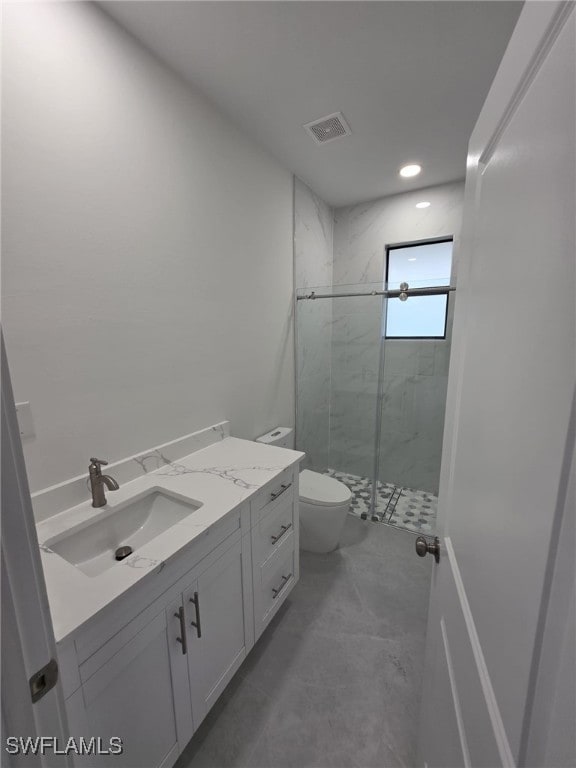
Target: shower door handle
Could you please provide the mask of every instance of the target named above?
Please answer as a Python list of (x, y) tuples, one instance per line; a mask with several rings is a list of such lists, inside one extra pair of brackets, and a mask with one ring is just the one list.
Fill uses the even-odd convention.
[(439, 538), (435, 537), (433, 542), (428, 541), (424, 536), (418, 536), (415, 542), (415, 547), (417, 555), (424, 558), (429, 553), (434, 556), (436, 563), (439, 563), (440, 557), (440, 545)]

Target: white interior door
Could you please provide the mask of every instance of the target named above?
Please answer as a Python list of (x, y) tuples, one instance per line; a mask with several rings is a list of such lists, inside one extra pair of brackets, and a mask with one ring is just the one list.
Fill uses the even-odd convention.
[[(14, 744), (6, 744), (6, 737), (20, 738), (43, 736), (59, 739), (58, 747), (61, 751), (66, 745), (67, 728), (61, 687), (58, 682), (33, 703), (29, 681), (31, 677), (57, 656), (40, 558), (31, 502), (3, 339), (1, 337), (2, 463), (2, 505), (1, 510), (2, 540), (1, 546), (2, 564), (2, 685), (1, 693), (2, 721), (1, 765), (50, 766), (71, 765), (67, 757), (56, 754), (48, 743), (43, 754), (11, 755), (7, 748), (14, 749)], [(43, 685), (39, 679), (38, 689)]]
[[(459, 248), (458, 286), (440, 494), (439, 532), (441, 555), (433, 575), (418, 764), (430, 766), (505, 766), (534, 764), (532, 738), (544, 664), (569, 666), (574, 649), (567, 647), (564, 660), (546, 655), (546, 643), (558, 641), (570, 621), (569, 607), (574, 598), (574, 540), (563, 560), (562, 583), (572, 584), (552, 606), (550, 595), (559, 577), (558, 548), (575, 512), (567, 494), (574, 447), (575, 321), (575, 147), (575, 39), (576, 23), (573, 3), (526, 3), (470, 141), (462, 241)], [(566, 760), (575, 759), (573, 722), (559, 737)], [(554, 609), (559, 631), (547, 637)], [(564, 706), (574, 714), (574, 699), (567, 692)]]

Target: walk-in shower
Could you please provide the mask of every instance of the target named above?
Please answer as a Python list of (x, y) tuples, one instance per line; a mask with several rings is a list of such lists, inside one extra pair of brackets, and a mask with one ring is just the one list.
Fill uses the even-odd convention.
[(297, 446), (306, 452), (308, 467), (341, 479), (353, 492), (352, 512), (365, 519), (384, 522), (420, 533), (434, 534), (439, 479), (454, 300), (452, 277), (452, 238), (448, 237), (386, 246), (383, 282), (308, 288), (297, 290), (296, 313), (297, 353)]

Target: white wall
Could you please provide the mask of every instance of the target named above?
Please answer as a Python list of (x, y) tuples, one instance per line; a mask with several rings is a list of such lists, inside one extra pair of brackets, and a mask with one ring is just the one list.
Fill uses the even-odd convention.
[(202, 95), (191, 90), (97, 8), (87, 2), (4, 6), (3, 203), (3, 320), (16, 400), (30, 400), (37, 435), (23, 443), (32, 491), (84, 472), (92, 455), (115, 460), (227, 418), (235, 435), (251, 438), (279, 423), (293, 424), (294, 392), (291, 312), (292, 284), (292, 176), (221, 117)]

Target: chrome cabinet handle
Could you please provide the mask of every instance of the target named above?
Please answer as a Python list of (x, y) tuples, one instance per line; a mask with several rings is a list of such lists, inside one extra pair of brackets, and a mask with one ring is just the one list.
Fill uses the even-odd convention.
[(287, 524), (289, 525), (282, 525), (281, 528), (281, 532), (277, 535), (273, 535), (271, 536), (271, 540), (272, 544), (276, 544), (292, 527), (292, 523)]
[(273, 500), (277, 498), (289, 488), (290, 488), (291, 484), (292, 483), (287, 483), (289, 484), (282, 484), (278, 490), (270, 494), (271, 498), (271, 500)]
[(197, 632), (197, 637), (200, 638), (202, 633), (201, 632), (201, 625), (199, 603), (199, 597), (198, 592), (194, 592), (194, 596), (190, 598), (190, 602), (192, 602), (195, 606), (196, 617), (196, 621), (190, 621), (191, 626), (195, 627)]
[(186, 634), (185, 617), (184, 608), (180, 607), (177, 613), (174, 614), (174, 617), (179, 619), (180, 623), (180, 629), (181, 637), (177, 637), (176, 641), (180, 643), (182, 647), (182, 652), (184, 655), (187, 654), (187, 643)]
[(280, 585), (278, 588), (274, 588), (272, 589), (273, 599), (277, 599), (276, 598), (282, 590), (285, 585), (289, 580), (292, 576), (292, 573), (291, 573), (287, 575), (283, 575), (282, 578)]

